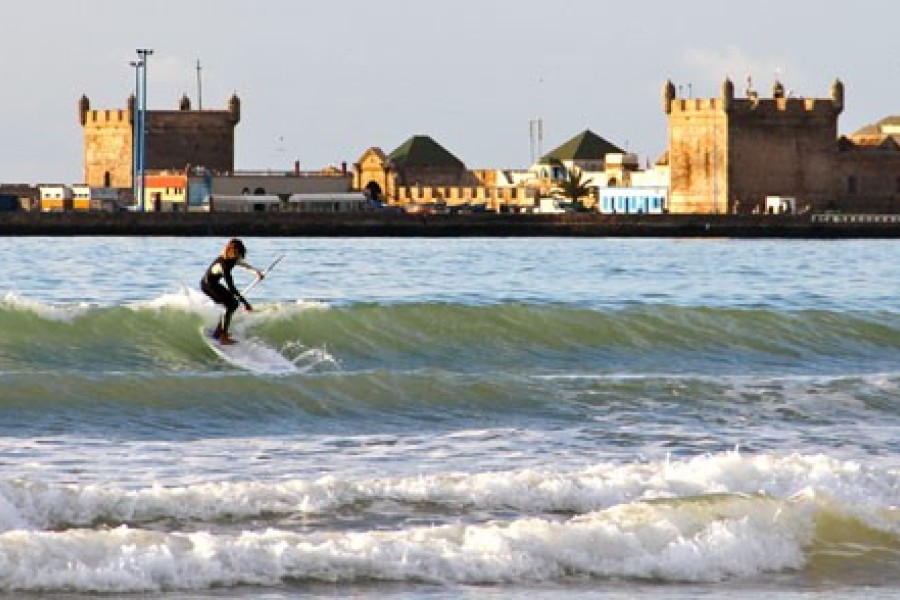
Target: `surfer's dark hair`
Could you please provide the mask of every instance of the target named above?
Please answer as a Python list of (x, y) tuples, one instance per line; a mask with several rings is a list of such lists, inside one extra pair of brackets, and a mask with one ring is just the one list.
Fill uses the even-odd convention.
[(226, 258), (244, 258), (246, 255), (246, 249), (242, 241), (237, 238), (232, 238), (225, 247), (224, 254)]

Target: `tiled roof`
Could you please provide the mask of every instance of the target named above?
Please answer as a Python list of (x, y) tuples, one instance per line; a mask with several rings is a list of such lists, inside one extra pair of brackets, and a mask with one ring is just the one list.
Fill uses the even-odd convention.
[(608, 153), (625, 153), (622, 149), (589, 130), (585, 131), (543, 156), (541, 162), (546, 164), (554, 161), (571, 160), (603, 160)]
[(452, 167), (465, 170), (465, 164), (427, 135), (416, 135), (409, 139), (388, 155), (388, 160), (398, 167), (417, 167), (430, 166)]

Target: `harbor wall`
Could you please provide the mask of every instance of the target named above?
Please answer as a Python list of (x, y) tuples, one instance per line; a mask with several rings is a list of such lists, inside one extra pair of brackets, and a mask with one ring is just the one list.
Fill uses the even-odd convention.
[(786, 238), (900, 237), (900, 222), (894, 219), (878, 220), (815, 220), (808, 215), (608, 215), (572, 213), (554, 215), (480, 214), (450, 215), (423, 215), (372, 213), (345, 214), (270, 213), (53, 213), (0, 212), (0, 236), (175, 236), (346, 237), (467, 237), (515, 237), (538, 236), (581, 237), (697, 237)]

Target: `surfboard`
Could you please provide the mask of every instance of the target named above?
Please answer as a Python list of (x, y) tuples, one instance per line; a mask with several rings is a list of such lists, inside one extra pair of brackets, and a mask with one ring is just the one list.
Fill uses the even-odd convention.
[(208, 347), (222, 359), (232, 365), (241, 369), (262, 374), (287, 374), (299, 372), (298, 367), (291, 361), (276, 350), (252, 339), (242, 339), (233, 344), (223, 345), (212, 337), (212, 330), (207, 328), (201, 328), (201, 335)]

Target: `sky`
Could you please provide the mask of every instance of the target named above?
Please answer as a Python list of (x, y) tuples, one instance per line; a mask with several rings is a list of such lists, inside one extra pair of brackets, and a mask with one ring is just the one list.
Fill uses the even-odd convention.
[(716, 97), (726, 76), (734, 80), (736, 94), (743, 97), (748, 75), (761, 96), (768, 97), (777, 78), (796, 96), (828, 97), (835, 77), (844, 81), (846, 106), (839, 120), (839, 133), (848, 134), (890, 115), (900, 114), (900, 54), (890, 24), (900, 21), (900, 4), (894, 0), (757, 0), (739, 3), (723, 0), (640, 1), (570, 0), (155, 0), (139, 3), (126, 0), (2, 0), (0, 14), (0, 183), (82, 182), (83, 139), (76, 105), (84, 93), (94, 109), (123, 108), (134, 89), (136, 48), (153, 48), (148, 67), (148, 110), (173, 110), (184, 93), (198, 106), (197, 64), (200, 60), (203, 109), (225, 109), (233, 92), (242, 99), (242, 119), (235, 132), (235, 169), (261, 169), (290, 170), (297, 160), (305, 171), (354, 162), (371, 146), (389, 153), (413, 135), (428, 134), (471, 168), (528, 168), (532, 157), (530, 121), (542, 120), (544, 154), (587, 129), (638, 156), (642, 164), (657, 159), (667, 148), (667, 126), (661, 100), (663, 83), (670, 78), (684, 96)]

